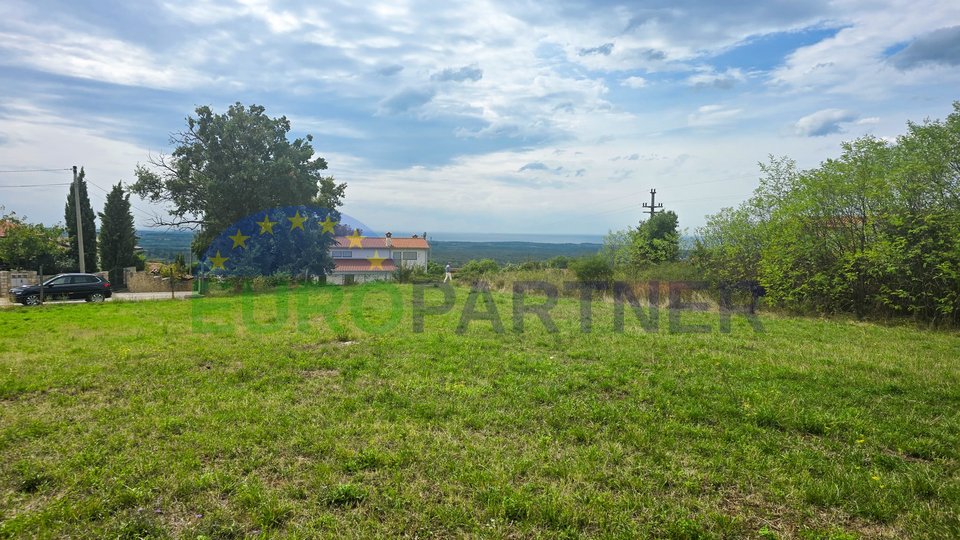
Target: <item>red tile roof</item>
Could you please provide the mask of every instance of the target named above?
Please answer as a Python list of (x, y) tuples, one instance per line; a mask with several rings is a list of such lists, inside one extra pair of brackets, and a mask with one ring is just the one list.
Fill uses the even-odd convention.
[[(422, 238), (402, 238), (392, 237), (390, 244), (390, 248), (408, 249), (429, 249), (430, 247), (426, 239)], [(383, 237), (361, 237), (360, 242), (362, 248), (387, 249), (387, 239)], [(339, 236), (334, 238), (335, 246), (343, 248), (351, 248), (351, 241), (350, 237)]]
[[(360, 272), (381, 271), (379, 267), (372, 269), (372, 264), (370, 260), (366, 259), (335, 259), (335, 272)], [(396, 267), (392, 259), (383, 259), (382, 264), (383, 272), (390, 272), (395, 271)]]
[(10, 221), (3, 220), (5, 221), (0, 221), (0, 238), (5, 237), (7, 232), (17, 226), (16, 222)]
[(425, 238), (392, 238), (391, 244), (393, 248), (410, 249), (429, 249), (430, 246)]
[[(361, 237), (360, 242), (362, 248), (372, 248), (385, 249), (386, 245), (385, 238), (379, 237)], [(335, 245), (344, 248), (357, 247), (355, 244), (351, 247), (351, 239), (348, 237), (335, 237)]]

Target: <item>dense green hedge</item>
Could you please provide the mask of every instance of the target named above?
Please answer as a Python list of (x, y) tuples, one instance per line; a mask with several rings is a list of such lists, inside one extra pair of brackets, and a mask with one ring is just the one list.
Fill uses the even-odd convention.
[(753, 197), (736, 209), (726, 209), (708, 218), (707, 226), (700, 229), (693, 260), (710, 279), (719, 283), (760, 282), (771, 302), (796, 310), (826, 312), (848, 312), (863, 316), (903, 315), (937, 323), (960, 323), (960, 101), (946, 120), (908, 124), (908, 131), (893, 143), (868, 136), (843, 144), (841, 157), (825, 161), (815, 169), (799, 172), (792, 161), (783, 157), (762, 165), (763, 178)]

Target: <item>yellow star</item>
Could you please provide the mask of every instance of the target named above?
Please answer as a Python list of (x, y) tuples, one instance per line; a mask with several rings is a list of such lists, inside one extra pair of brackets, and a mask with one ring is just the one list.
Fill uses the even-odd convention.
[(339, 222), (331, 220), (329, 215), (327, 215), (324, 221), (320, 222), (322, 229), (322, 234), (329, 233), (334, 235), (335, 227)]
[(222, 257), (220, 251), (218, 250), (215, 257), (211, 258), (211, 262), (213, 263), (213, 269), (220, 269), (225, 270), (224, 263), (230, 259), (228, 258)]
[(250, 236), (246, 236), (241, 233), (240, 229), (238, 229), (236, 235), (228, 237), (233, 241), (233, 245), (232, 249), (239, 247), (246, 249), (245, 241), (250, 238)]
[(291, 222), (291, 226), (290, 230), (292, 231), (297, 228), (305, 231), (303, 223), (309, 219), (306, 217), (301, 217), (298, 209), (295, 216), (291, 218), (286, 218)]
[(272, 235), (273, 233), (273, 226), (278, 222), (273, 222), (269, 220), (269, 215), (265, 215), (263, 222), (256, 222), (260, 227), (260, 234), (262, 235), (268, 233)]
[(369, 258), (370, 264), (370, 270), (374, 270), (378, 269), (380, 270), (384, 270), (383, 265), (383, 261), (387, 259), (379, 256), (379, 252), (375, 249), (374, 255)]
[(349, 241), (349, 247), (353, 247), (362, 248), (362, 238), (363, 238), (360, 234), (358, 229), (355, 229), (353, 234), (347, 237)]

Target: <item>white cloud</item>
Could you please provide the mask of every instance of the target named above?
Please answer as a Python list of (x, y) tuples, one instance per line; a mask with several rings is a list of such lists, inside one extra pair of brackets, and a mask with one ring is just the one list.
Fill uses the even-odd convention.
[(52, 26), (36, 26), (32, 28), (34, 36), (18, 32), (0, 32), (0, 50), (7, 51), (6, 63), (29, 67), (62, 75), (126, 85), (173, 89), (191, 87), (210, 77), (169, 59), (159, 56), (140, 46), (105, 36), (90, 35)]
[(692, 86), (701, 88), (706, 87), (712, 87), (722, 89), (731, 89), (734, 85), (746, 81), (746, 75), (738, 68), (731, 68), (718, 73), (711, 68), (707, 68), (698, 73), (687, 78), (687, 83)]
[(743, 110), (739, 108), (731, 108), (721, 105), (706, 105), (698, 108), (696, 112), (688, 115), (687, 119), (689, 125), (698, 127), (715, 125), (724, 123), (729, 121), (741, 114)]
[[(821, 1), (751, 0), (737, 11), (716, 2), (686, 2), (667, 6), (624, 4), (602, 8), (567, 3), (537, 4), (488, 0), (460, 5), (410, 1), (336, 5), (258, 0), (164, 0), (162, 11), (148, 21), (129, 17), (111, 26), (113, 7), (67, 5), (48, 16), (29, 1), (8, 0), (15, 8), (0, 23), (0, 73), (9, 96), (28, 96), (36, 87), (55, 87), (48, 95), (35, 97), (40, 109), (17, 113), (26, 135), (3, 129), (0, 154), (12, 166), (29, 163), (9, 150), (25, 137), (38, 145), (40, 129), (51, 138), (84, 124), (87, 148), (124, 164), (95, 163), (105, 174), (126, 174), (148, 154), (126, 129), (112, 129), (100, 115), (131, 123), (124, 115), (153, 106), (176, 112), (173, 125), (200, 103), (221, 107), (234, 101), (265, 103), (271, 115), (288, 114), (296, 131), (341, 140), (316, 146), (339, 178), (349, 183), (347, 204), (380, 215), (384, 199), (403, 207), (387, 217), (415, 230), (419, 221), (480, 223), (483, 216), (497, 215), (506, 230), (593, 205), (605, 197), (625, 207), (623, 189), (724, 178), (743, 179), (745, 196), (755, 175), (755, 163), (768, 153), (789, 154), (812, 165), (831, 155), (833, 138), (793, 137), (860, 129), (897, 134), (907, 118), (943, 117), (960, 73), (931, 63), (900, 71), (885, 54), (892, 45), (902, 46), (941, 28), (957, 25), (959, 4), (941, 1), (881, 0), (880, 5), (862, 0)], [(773, 33), (845, 26), (836, 36), (794, 51), (774, 71), (765, 73), (749, 65), (711, 64), (714, 55)], [(408, 160), (389, 165), (400, 139), (419, 147)], [(118, 107), (90, 106), (119, 96)], [(143, 131), (166, 132), (169, 126), (143, 125)], [(35, 71), (60, 76), (55, 85)], [(684, 206), (685, 216), (702, 209)], [(683, 194), (663, 192), (675, 201)], [(38, 150), (29, 159), (44, 161)], [(127, 85), (122, 93), (109, 84)]]
[[(131, 181), (134, 165), (148, 156), (150, 151), (135, 144), (105, 136), (101, 129), (68, 119), (28, 102), (7, 103), (0, 129), (0, 138), (6, 142), (0, 146), (0, 163), (17, 163), (16, 169), (45, 169), (68, 168), (74, 165), (85, 168), (87, 181), (107, 190), (119, 181)], [(6, 211), (13, 211), (34, 221), (42, 221), (48, 224), (63, 223), (63, 208), (68, 192), (68, 186), (8, 189), (1, 190)], [(4, 174), (4, 184), (29, 185), (68, 182), (72, 179), (70, 171), (31, 174)], [(160, 208), (152, 207), (135, 196), (130, 201), (138, 207), (133, 211), (139, 224), (146, 225), (154, 213), (162, 213)], [(90, 186), (89, 195), (95, 211), (102, 209), (106, 194), (97, 187)]]
[(803, 136), (823, 136), (831, 134), (840, 133), (843, 131), (843, 124), (854, 122), (859, 118), (858, 114), (854, 112), (840, 109), (824, 109), (803, 117), (795, 123), (794, 127), (797, 134)]
[(647, 86), (647, 82), (644, 78), (637, 76), (631, 76), (621, 81), (621, 85), (627, 87), (637, 89), (643, 88)]
[(918, 87), (934, 84), (960, 83), (960, 72), (943, 65), (933, 65), (907, 72), (898, 69), (886, 58), (886, 50), (927, 34), (932, 30), (960, 23), (960, 3), (937, 0), (913, 0), (853, 1), (838, 3), (834, 21), (847, 26), (832, 37), (799, 49), (787, 57), (783, 65), (772, 74), (772, 82), (779, 87), (795, 92), (827, 91), (832, 93), (858, 96), (859, 98), (880, 99), (896, 93), (898, 88), (911, 86)]

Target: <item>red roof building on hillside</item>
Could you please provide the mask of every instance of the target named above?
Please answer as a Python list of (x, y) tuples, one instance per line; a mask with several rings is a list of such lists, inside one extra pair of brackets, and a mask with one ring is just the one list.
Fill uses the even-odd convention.
[(430, 246), (425, 236), (394, 237), (390, 232), (381, 237), (364, 237), (355, 232), (353, 236), (336, 236), (329, 251), (335, 266), (327, 281), (334, 284), (347, 284), (392, 279), (392, 274), (399, 267), (421, 268), (425, 270), (429, 259)]
[(7, 236), (8, 231), (18, 226), (18, 224), (12, 221), (6, 220), (0, 220), (0, 238), (3, 238)]
[(397, 269), (392, 260), (386, 259), (381, 261), (366, 259), (337, 259), (335, 262), (335, 272), (357, 272), (378, 271), (391, 272)]

